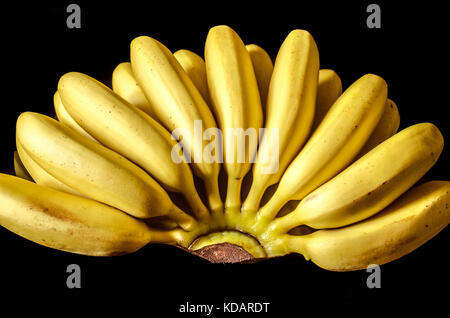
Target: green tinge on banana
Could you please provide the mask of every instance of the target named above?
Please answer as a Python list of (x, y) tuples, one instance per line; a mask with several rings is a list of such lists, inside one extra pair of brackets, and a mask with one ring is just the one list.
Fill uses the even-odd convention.
[(14, 158), (14, 171), (16, 176), (22, 178), (26, 180), (33, 181), (33, 179), (23, 164), (17, 151), (14, 151), (13, 160)]
[(436, 235), (450, 223), (450, 181), (431, 181), (415, 187), (411, 189), (380, 213), (364, 221), (343, 228), (328, 230), (320, 230), (308, 235), (295, 237), (291, 236), (287, 241), (291, 251), (303, 254), (307, 260), (311, 260), (317, 265), (325, 269), (335, 271), (348, 271), (365, 269), (370, 265), (381, 265), (397, 259), (413, 251)]
[(246, 48), (250, 55), (256, 78), (258, 85), (263, 113), (264, 118), (266, 114), (266, 109), (267, 97), (269, 89), (269, 86), (273, 70), (273, 63), (271, 58), (267, 52), (262, 48), (255, 44), (247, 44)]
[[(215, 146), (215, 153), (208, 151), (210, 143), (202, 142), (206, 135), (217, 128), (214, 117), (201, 94), (180, 64), (167, 47), (153, 38), (141, 36), (133, 39), (130, 46), (131, 66), (136, 79), (154, 110), (160, 121), (170, 132), (180, 139), (185, 155), (191, 159), (193, 172), (203, 180), (206, 190), (210, 209), (214, 212), (222, 212), (223, 206), (218, 185), (218, 177), (220, 169), (220, 149)], [(200, 129), (196, 129), (199, 122), (201, 125)]]
[(336, 175), (348, 165), (354, 159), (368, 139), (378, 123), (384, 110), (387, 97), (387, 83), (380, 77), (373, 74), (366, 74), (353, 83), (336, 101), (305, 145), (286, 170), (275, 193), (268, 203), (259, 210), (258, 217), (273, 218), (285, 203), (290, 200), (301, 200), (316, 188)]
[(204, 61), (201, 56), (189, 50), (181, 49), (173, 53), (173, 55), (177, 60), (183, 68), (198, 90), (201, 94), (206, 103), (209, 105), (211, 104), (207, 83), (206, 70), (206, 66)]
[(76, 122), (67, 111), (62, 103), (60, 95), (58, 91), (56, 91), (54, 95), (54, 107), (56, 114), (58, 120), (65, 125), (73, 129), (82, 135), (94, 141), (98, 141), (93, 137)]
[(17, 122), (17, 140), (20, 145), (32, 159), (48, 173), (70, 187), (89, 197), (117, 208), (139, 218), (145, 218), (163, 215), (168, 215), (185, 228), (191, 228), (195, 223), (194, 219), (176, 207), (162, 187), (140, 168), (119, 154), (81, 135), (51, 118), (37, 113), (25, 112), (20, 115)]
[(200, 218), (207, 218), (209, 213), (199, 196), (195, 187), (192, 173), (187, 163), (183, 162), (177, 163), (172, 159), (172, 152), (177, 143), (168, 131), (143, 111), (127, 102), (103, 84), (91, 77), (81, 73), (72, 72), (64, 75), (59, 80), (58, 89), (69, 113), (81, 126), (104, 145), (122, 155), (142, 167), (168, 190), (182, 193), (186, 199), (195, 215)]
[[(257, 160), (253, 166), (253, 182), (249, 193), (242, 207), (243, 212), (254, 212), (258, 210), (260, 201), (267, 187), (278, 182), (289, 164), (307, 140), (314, 117), (319, 69), (319, 54), (317, 46), (311, 34), (304, 30), (293, 30), (285, 39), (277, 55), (269, 87), (266, 114), (265, 131), (259, 146)], [(272, 136), (276, 130), (278, 138)]]
[[(238, 34), (228, 26), (222, 25), (210, 28), (205, 45), (205, 57), (208, 85), (212, 102), (213, 110), (223, 134), (224, 166), (228, 176), (228, 182), (225, 206), (230, 211), (239, 211), (241, 203), (241, 187), (243, 179), (250, 169), (252, 160), (257, 148), (257, 142), (259, 138), (259, 130), (262, 126), (263, 120), (261, 103), (258, 86), (250, 55)], [(243, 132), (254, 133), (245, 144), (241, 149), (234, 133), (229, 133), (235, 129), (239, 129)], [(245, 154), (241, 153), (244, 148)]]
[(112, 87), (113, 91), (124, 99), (131, 104), (142, 110), (155, 120), (158, 121), (157, 117), (152, 106), (148, 101), (138, 84), (133, 74), (130, 62), (122, 62), (115, 68), (112, 74)]
[(367, 153), (381, 143), (392, 136), (397, 132), (400, 125), (400, 115), (396, 104), (392, 100), (388, 98), (386, 102), (385, 109), (381, 118), (368, 140), (356, 158), (358, 159)]
[(342, 82), (340, 78), (337, 73), (333, 70), (329, 69), (320, 69), (319, 74), (317, 92), (315, 113), (314, 117), (314, 121), (311, 129), (312, 133), (319, 125), (331, 107), (337, 99), (342, 93)]
[(335, 177), (312, 192), (302, 200), (295, 210), (286, 216), (276, 220), (280, 230), (295, 227), (304, 224), (317, 229), (342, 227), (365, 219), (379, 212), (412, 186), (433, 166), (438, 159), (443, 148), (443, 137), (438, 128), (430, 123), (420, 123), (406, 128), (376, 147), (360, 159), (352, 164)]
[(108, 256), (119, 255), (134, 252), (150, 242), (173, 244), (175, 241), (170, 232), (162, 231), (153, 231), (142, 222), (114, 208), (96, 201), (51, 189), (14, 176), (0, 174), (0, 225), (25, 238), (41, 245), (73, 253), (96, 256)]

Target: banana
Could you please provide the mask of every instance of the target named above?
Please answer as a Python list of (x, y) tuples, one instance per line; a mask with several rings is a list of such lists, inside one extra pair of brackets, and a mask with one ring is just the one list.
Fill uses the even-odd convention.
[[(263, 120), (262, 110), (257, 81), (250, 56), (244, 44), (236, 32), (226, 25), (210, 28), (205, 45), (205, 57), (208, 85), (212, 102), (212, 107), (223, 133), (223, 149), (225, 161), (224, 165), (228, 176), (227, 192), (225, 205), (228, 210), (238, 211), (241, 204), (241, 187), (243, 179), (250, 169), (257, 147), (259, 133)], [(246, 143), (244, 134), (248, 134), (250, 142)]]
[(138, 84), (133, 74), (130, 62), (123, 62), (118, 65), (114, 70), (112, 74), (112, 87), (113, 91), (124, 99), (129, 103), (135, 106), (140, 109), (146, 113), (154, 119), (158, 121), (157, 117), (152, 106), (148, 101)]
[(357, 161), (352, 164), (335, 177), (312, 192), (301, 201), (294, 211), (287, 215), (277, 219), (275, 227), (281, 230), (303, 225), (318, 229), (341, 227), (363, 220), (379, 212), (387, 206), (419, 180), (437, 161), (443, 148), (444, 141), (442, 135), (437, 127), (430, 123), (421, 123), (410, 126), (383, 142)]
[[(315, 41), (309, 32), (302, 30), (293, 30), (285, 39), (277, 55), (268, 93), (267, 114), (265, 126), (266, 130), (262, 138), (258, 152), (258, 158), (253, 167), (253, 182), (249, 193), (242, 207), (243, 212), (256, 212), (262, 197), (267, 187), (278, 182), (291, 161), (306, 141), (314, 118), (319, 68), (319, 54)], [(274, 130), (278, 131), (278, 139), (272, 135)]]
[(16, 176), (22, 178), (26, 180), (33, 181), (33, 179), (32, 178), (23, 164), (17, 151), (14, 151), (14, 171)]
[(397, 105), (390, 99), (388, 97), (383, 114), (379, 122), (373, 132), (364, 146), (358, 155), (357, 159), (361, 157), (367, 153), (372, 149), (385, 140), (397, 133), (400, 123), (400, 117)]
[(62, 182), (50, 174), (46, 171), (30, 157), (27, 153), (23, 148), (20, 142), (18, 141), (16, 135), (16, 146), (18, 154), (24, 166), (34, 181), (38, 184), (52, 188), (57, 190), (76, 195), (80, 196), (84, 196), (84, 195), (67, 185)]
[[(217, 135), (217, 129), (214, 117), (202, 96), (180, 64), (169, 50), (162, 44), (151, 37), (141, 36), (134, 39), (131, 43), (130, 48), (131, 64), (134, 75), (161, 122), (174, 135), (181, 140), (181, 145), (186, 156), (193, 164), (194, 173), (202, 179), (206, 189), (209, 205), (213, 213), (221, 212), (223, 208), (218, 185), (218, 177), (220, 169), (220, 163), (221, 151), (217, 145), (220, 141)], [(204, 146), (203, 138), (213, 140)]]
[(380, 77), (373, 74), (366, 74), (353, 83), (338, 99), (333, 105), (319, 126), (299, 153), (286, 170), (274, 195), (258, 212), (258, 217), (273, 218), (284, 204), (290, 200), (300, 200), (316, 188), (333, 177), (348, 165), (359, 152), (377, 125), (383, 112), (387, 97), (387, 83)]
[(314, 120), (311, 131), (315, 131), (326, 114), (333, 104), (342, 93), (342, 82), (340, 78), (337, 73), (333, 70), (329, 69), (321, 69), (319, 72), (319, 77), (318, 82), (316, 102), (315, 115)]
[(119, 255), (134, 252), (150, 242), (169, 243), (175, 242), (168, 231), (152, 231), (142, 222), (114, 208), (93, 200), (58, 191), (17, 177), (4, 174), (0, 174), (0, 200), (2, 204), (0, 210), (0, 225), (17, 234), (27, 239), (44, 246), (73, 253), (96, 256), (108, 256)]
[(93, 137), (80, 126), (70, 115), (67, 111), (62, 103), (59, 92), (57, 90), (54, 95), (54, 107), (56, 114), (57, 118), (60, 122), (73, 129), (82, 135), (94, 141), (98, 141)]
[(206, 68), (204, 60), (197, 54), (189, 50), (183, 49), (173, 52), (173, 55), (177, 60), (183, 68), (198, 90), (207, 104), (210, 105), (210, 98), (207, 83), (206, 72)]
[(50, 174), (65, 184), (91, 198), (112, 206), (139, 218), (147, 218), (156, 216), (167, 215), (174, 219), (184, 228), (188, 229), (195, 225), (194, 219), (175, 206), (163, 188), (140, 168), (117, 153), (81, 135), (51, 118), (37, 113), (25, 112), (20, 115), (17, 121), (17, 140), (20, 145), (34, 161)]
[(293, 236), (286, 240), (290, 250), (304, 255), (307, 260), (311, 260), (317, 265), (325, 269), (335, 271), (343, 271), (362, 270), (373, 264), (380, 265), (393, 261), (413, 251), (436, 235), (450, 223), (450, 181), (430, 181), (413, 188), (403, 195), (381, 213), (359, 223), (342, 228), (329, 230), (320, 230), (308, 235), (296, 237)]
[(89, 76), (81, 73), (72, 72), (64, 75), (59, 80), (58, 87), (61, 96), (67, 109), (76, 121), (92, 135), (104, 145), (126, 157), (139, 165), (147, 171), (169, 191), (181, 192), (187, 200), (195, 215), (200, 218), (207, 218), (209, 213), (200, 198), (196, 190), (192, 173), (186, 162), (175, 163), (172, 157), (172, 151), (176, 145), (175, 141), (167, 130), (148, 115), (134, 106), (128, 103), (103, 84)]
[(267, 52), (262, 48), (255, 44), (247, 44), (246, 48), (250, 55), (255, 74), (257, 81), (260, 95), (263, 112), (264, 119), (266, 115), (266, 110), (267, 96), (270, 82), (273, 70), (273, 63), (271, 58)]

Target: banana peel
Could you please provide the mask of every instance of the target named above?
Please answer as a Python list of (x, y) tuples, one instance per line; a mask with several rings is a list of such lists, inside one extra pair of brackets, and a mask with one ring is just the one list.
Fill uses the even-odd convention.
[[(229, 26), (217, 26), (211, 30), (205, 59), (188, 50), (179, 50), (173, 54), (161, 43), (152, 38), (140, 37), (132, 41), (130, 62), (122, 63), (115, 69), (112, 90), (80, 73), (71, 73), (75, 84), (85, 80), (93, 85), (93, 90), (82, 92), (78, 87), (69, 95), (67, 88), (60, 84), (54, 98), (59, 122), (43, 115), (28, 113), (21, 115), (16, 136), (17, 151), (14, 155), (15, 176), (0, 173), (0, 225), (33, 242), (52, 248), (83, 255), (110, 256), (132, 253), (148, 244), (157, 243), (172, 245), (213, 263), (253, 263), (294, 253), (301, 254), (321, 268), (332, 271), (362, 270), (373, 264), (381, 265), (395, 260), (413, 251), (435, 236), (450, 223), (450, 182), (441, 180), (420, 183), (419, 179), (436, 163), (443, 148), (443, 137), (437, 127), (430, 123), (418, 123), (398, 132), (400, 115), (397, 105), (387, 97), (387, 83), (378, 75), (366, 74), (342, 94), (341, 80), (332, 69), (318, 70), (318, 57), (313, 58), (315, 75), (308, 79), (309, 84), (317, 87), (314, 118), (310, 118), (311, 129), (304, 146), (295, 153), (280, 181), (264, 188), (258, 208), (250, 213), (240, 212), (255, 179), (250, 164), (238, 166), (191, 164), (194, 180), (175, 187), (151, 178), (163, 174), (157, 168), (146, 172), (145, 155), (151, 147), (134, 153), (133, 142), (142, 137), (120, 117), (121, 112), (140, 124), (144, 135), (148, 127), (170, 129), (195, 119), (205, 119), (206, 128), (215, 128), (215, 119), (222, 130), (227, 122), (258, 127), (266, 120), (260, 116), (274, 111), (265, 109), (266, 101), (279, 94), (270, 82), (274, 70), (269, 55), (257, 45), (245, 45)], [(205, 205), (204, 213), (196, 213), (189, 201), (189, 190)], [(96, 173), (97, 182), (82, 177), (87, 168)], [(299, 186), (308, 172), (313, 182)], [(205, 145), (186, 143), (189, 149), (201, 149)], [(238, 106), (240, 114), (227, 113), (231, 106)], [(108, 125), (120, 129), (105, 135)], [(147, 200), (145, 193), (154, 191), (154, 200)], [(127, 139), (118, 147), (122, 131)], [(99, 103), (86, 98), (90, 93)], [(239, 179), (230, 183), (230, 175)], [(328, 162), (322, 160), (323, 155), (330, 157)], [(86, 115), (88, 110), (98, 117)], [(295, 34), (310, 34), (296, 30)]]

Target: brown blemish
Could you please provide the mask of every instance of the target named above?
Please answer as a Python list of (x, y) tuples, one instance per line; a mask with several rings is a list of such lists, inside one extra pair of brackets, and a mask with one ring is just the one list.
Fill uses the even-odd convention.
[(312, 200), (319, 195), (315, 194), (311, 194), (313, 195), (309, 195), (306, 199), (305, 197), (305, 202), (308, 201)]

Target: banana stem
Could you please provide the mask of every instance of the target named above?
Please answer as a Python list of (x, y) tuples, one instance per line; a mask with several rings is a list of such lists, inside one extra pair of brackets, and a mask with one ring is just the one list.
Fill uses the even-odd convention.
[(292, 212), (284, 216), (277, 218), (273, 221), (274, 223), (274, 227), (279, 231), (283, 233), (287, 233), (288, 232), (292, 229), (296, 227), (301, 225), (305, 225), (304, 223), (299, 216), (297, 212), (296, 214), (294, 210)]
[(308, 235), (303, 236), (299, 236), (289, 235), (285, 238), (285, 242), (289, 252), (294, 253), (302, 254), (305, 258), (307, 260), (311, 259), (308, 255), (307, 250), (307, 241)]
[(272, 197), (258, 212), (258, 217), (264, 218), (267, 219), (274, 219), (280, 210), (288, 200), (287, 198), (281, 197), (280, 192), (276, 191)]
[(178, 242), (177, 236), (175, 230), (163, 230), (151, 229), (150, 232), (150, 239), (149, 243), (171, 244), (177, 244)]
[(256, 213), (256, 211), (258, 211), (259, 206), (264, 193), (267, 187), (263, 184), (260, 184), (253, 182), (251, 186), (250, 190), (242, 206), (241, 211), (244, 213)]
[(240, 209), (241, 201), (240, 194), (241, 196), (241, 187), (243, 179), (244, 178), (237, 179), (232, 177), (228, 177), (227, 193), (226, 200), (226, 208), (229, 209)]
[(213, 214), (223, 213), (223, 203), (220, 194), (218, 180), (217, 178), (205, 178), (204, 181), (205, 186), (208, 200), (209, 207)]
[(200, 197), (197, 192), (197, 191), (193, 190), (195, 191), (189, 191), (189, 193), (185, 193), (184, 195), (187, 201), (197, 219), (206, 222), (208, 221), (210, 216), (207, 208), (203, 203)]
[(184, 230), (189, 231), (195, 228), (197, 224), (197, 222), (194, 218), (183, 211), (174, 204), (170, 210), (168, 211), (167, 216), (172, 219), (184, 229)]

